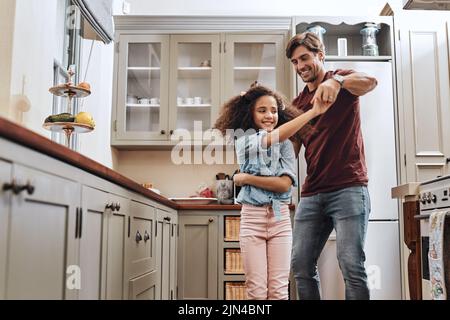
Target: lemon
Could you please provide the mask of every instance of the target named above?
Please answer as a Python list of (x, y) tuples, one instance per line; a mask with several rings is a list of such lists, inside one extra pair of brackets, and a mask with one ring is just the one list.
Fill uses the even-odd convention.
[(77, 114), (75, 118), (75, 122), (78, 123), (89, 125), (93, 127), (95, 127), (95, 122), (91, 114), (87, 112), (81, 112)]

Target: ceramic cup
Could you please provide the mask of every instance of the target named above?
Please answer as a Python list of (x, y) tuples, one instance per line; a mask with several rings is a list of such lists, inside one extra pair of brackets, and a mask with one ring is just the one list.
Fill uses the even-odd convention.
[(141, 104), (148, 104), (150, 103), (150, 99), (146, 98), (139, 98), (138, 103)]
[(226, 204), (233, 201), (233, 181), (228, 179), (224, 180), (217, 180), (216, 185), (216, 193), (218, 201), (221, 204)]
[(202, 104), (202, 98), (200, 97), (194, 97), (194, 104)]
[(150, 104), (154, 105), (158, 105), (159, 103), (159, 99), (157, 98), (151, 98), (150, 100)]
[(127, 103), (130, 104), (137, 104), (138, 102), (138, 100), (136, 96), (127, 96)]

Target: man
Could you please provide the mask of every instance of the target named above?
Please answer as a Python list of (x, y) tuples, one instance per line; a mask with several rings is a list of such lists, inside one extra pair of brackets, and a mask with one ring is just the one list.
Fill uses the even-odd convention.
[(325, 56), (324, 46), (314, 33), (305, 32), (292, 38), (286, 47), (286, 56), (291, 61), (296, 72), (306, 84), (305, 88), (292, 103), (302, 112), (309, 110), (316, 99), (321, 103), (332, 105), (327, 112), (311, 121), (309, 131), (302, 131), (302, 143), (305, 147), (305, 157), (307, 164), (307, 176), (301, 192), (301, 199), (294, 219), (292, 267), (296, 282), (299, 299), (320, 299), (317, 269), (317, 260), (332, 230), (336, 229), (337, 256), (345, 283), (346, 299), (369, 299), (369, 290), (367, 284), (367, 276), (364, 265), (365, 255), (363, 250), (370, 209), (370, 200), (367, 188), (368, 180), (364, 152), (364, 147), (360, 125), (359, 97), (373, 90), (377, 84), (376, 79), (362, 73), (346, 70), (326, 71), (323, 64)]

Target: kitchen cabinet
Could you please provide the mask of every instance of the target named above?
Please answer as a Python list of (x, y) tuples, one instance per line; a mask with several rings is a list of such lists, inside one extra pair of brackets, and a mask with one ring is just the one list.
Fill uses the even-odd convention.
[(6, 265), (7, 257), (8, 223), (10, 214), (11, 198), (12, 195), (11, 192), (3, 190), (3, 186), (12, 182), (12, 164), (8, 162), (0, 161), (0, 226), (0, 299), (4, 299), (6, 294), (5, 290), (6, 286)]
[(126, 251), (125, 249), (126, 233), (126, 217), (129, 212), (129, 200), (91, 187), (82, 186), (82, 202), (80, 218), (81, 227), (78, 232), (79, 242), (79, 257), (80, 269), (83, 271), (79, 298), (83, 300), (90, 299), (122, 299), (125, 292), (124, 282), (125, 280), (125, 268), (124, 264)]
[[(6, 258), (6, 271), (4, 278), (3, 295), (4, 299), (72, 299), (76, 297), (76, 290), (66, 289), (66, 272), (69, 266), (77, 265), (76, 245), (77, 205), (79, 205), (80, 193), (79, 187), (75, 182), (25, 166), (15, 163), (10, 166), (11, 170), (10, 176), (12, 179), (3, 183), (3, 201), (9, 193), (10, 205), (6, 213), (9, 217), (7, 231), (2, 233), (0, 247), (4, 250), (6, 242), (7, 251)], [(3, 175), (8, 175), (3, 164)], [(4, 266), (1, 271), (5, 274)]]
[(218, 221), (219, 217), (217, 215), (189, 214), (189, 215), (179, 215), (179, 244), (178, 255), (178, 299), (218, 299)]
[[(175, 296), (177, 284), (176, 275), (177, 211), (155, 201), (60, 161), (0, 138), (0, 299), (109, 299), (150, 298), (161, 299), (161, 291), (165, 300)], [(160, 231), (164, 238), (156, 238), (156, 212), (164, 212), (162, 219), (165, 223)], [(158, 250), (160, 260), (156, 259), (156, 245), (159, 240), (162, 245)], [(136, 242), (138, 231), (143, 236)], [(164, 217), (170, 217), (169, 224)], [(161, 286), (162, 278), (165, 286)]]
[(83, 272), (81, 279), (81, 288), (79, 294), (79, 299), (84, 300), (92, 299), (95, 300), (104, 299), (106, 295), (105, 289), (106, 287), (106, 263), (108, 225), (107, 221), (107, 217), (110, 213), (110, 208), (106, 208), (109, 204), (109, 193), (83, 185), (82, 190), (82, 226), (80, 239), (79, 260), (80, 268)]
[(130, 228), (128, 236), (128, 245), (130, 255), (128, 259), (130, 265), (129, 268), (129, 278), (135, 278), (151, 271), (156, 270), (156, 240), (155, 242), (156, 225), (155, 208), (144, 203), (132, 201), (131, 205)]
[(121, 35), (118, 44), (118, 64), (115, 70), (118, 76), (117, 90), (116, 117), (114, 124), (115, 138), (119, 140), (165, 140), (168, 136), (168, 126), (169, 104), (168, 98), (169, 80), (169, 36), (163, 35)]
[(130, 289), (129, 300), (157, 300), (157, 290), (158, 272), (155, 270), (151, 272), (130, 280), (129, 291)]
[(243, 262), (240, 250), (239, 236), (240, 232), (240, 212), (229, 211), (225, 213), (220, 217), (219, 226), (219, 231), (218, 248), (219, 252), (218, 259), (219, 272), (218, 291), (218, 299), (225, 300), (246, 300), (246, 292), (245, 277), (243, 267)]
[(397, 58), (398, 69), (397, 69), (399, 104), (400, 126), (403, 130), (400, 140), (400, 151), (402, 155), (404, 171), (402, 175), (402, 182), (420, 182), (450, 173), (449, 165), (450, 159), (450, 103), (449, 74), (449, 47), (448, 26), (450, 19), (450, 14), (441, 12), (410, 11), (404, 12), (396, 19), (397, 35), (396, 41), (398, 49)]
[(177, 264), (178, 220), (177, 216), (168, 212), (158, 209), (157, 208), (156, 217), (156, 233), (155, 237), (156, 247), (156, 264), (158, 268), (157, 295), (162, 300), (172, 300), (176, 299), (177, 283)]
[[(254, 81), (286, 93), (287, 79), (285, 69), (287, 61), (284, 56), (284, 47), (287, 37), (287, 31), (281, 31), (264, 29), (257, 31), (247, 28), (234, 32), (208, 29), (207, 22), (202, 29), (192, 29), (191, 33), (185, 30), (189, 25), (198, 23), (201, 19), (193, 19), (180, 29), (173, 25), (164, 27), (164, 25), (148, 30), (148, 22), (141, 21), (139, 17), (116, 17), (118, 43), (115, 58), (115, 87), (113, 100), (112, 145), (117, 147), (142, 146), (168, 146), (176, 144), (180, 140), (203, 140), (203, 134), (212, 128), (219, 114), (222, 104), (242, 91), (247, 90)], [(156, 24), (163, 23), (160, 19)]]

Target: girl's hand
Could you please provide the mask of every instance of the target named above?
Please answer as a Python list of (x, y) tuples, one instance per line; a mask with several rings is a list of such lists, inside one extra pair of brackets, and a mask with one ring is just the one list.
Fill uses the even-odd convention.
[(243, 173), (238, 173), (234, 175), (233, 180), (236, 186), (242, 186), (246, 184), (247, 176), (248, 178), (249, 174)]
[(331, 107), (332, 103), (330, 103), (322, 102), (322, 101), (318, 99), (314, 99), (313, 102), (313, 106), (312, 110), (316, 116), (320, 115), (324, 113)]

